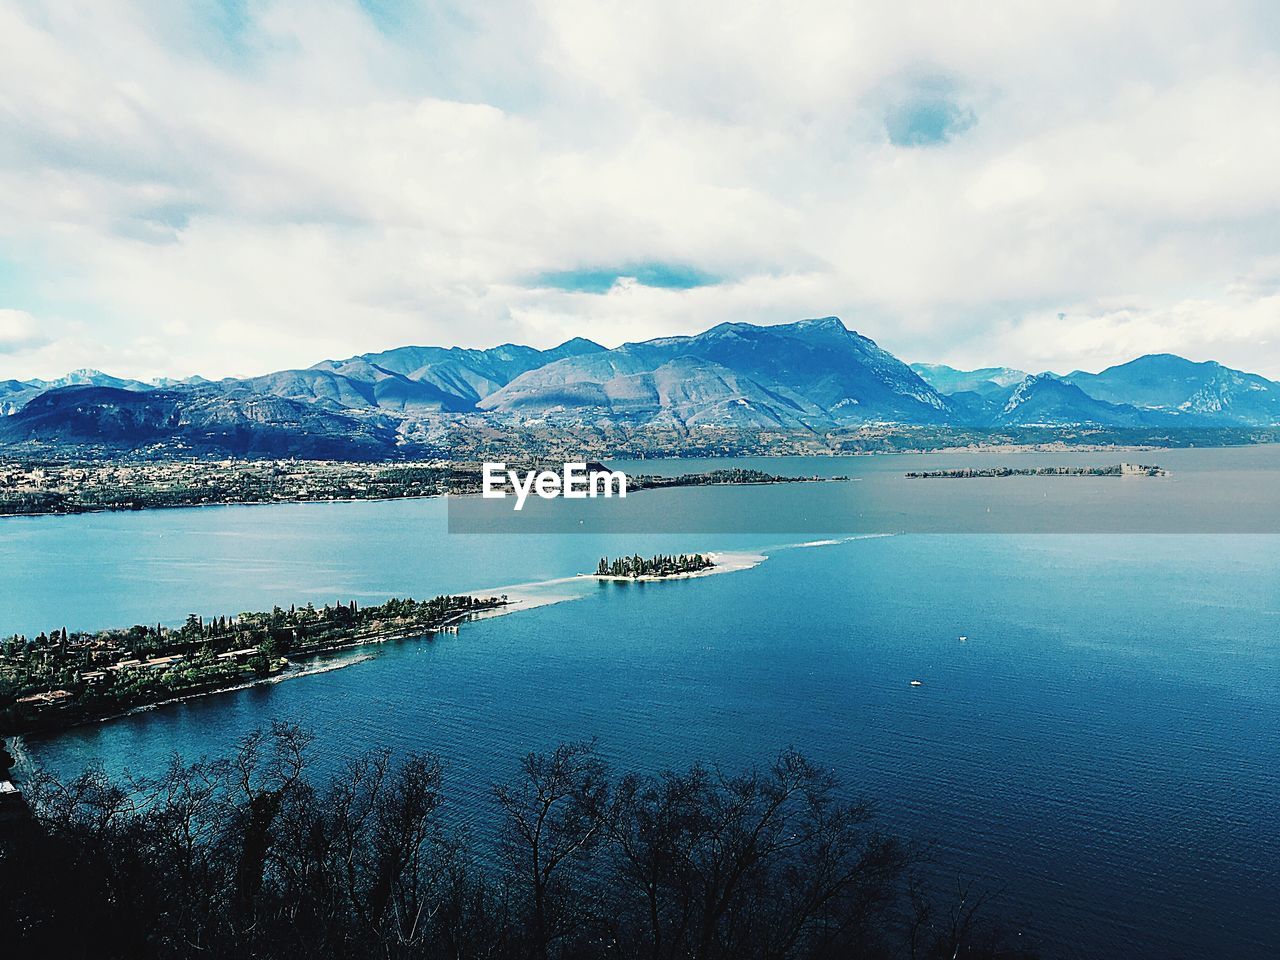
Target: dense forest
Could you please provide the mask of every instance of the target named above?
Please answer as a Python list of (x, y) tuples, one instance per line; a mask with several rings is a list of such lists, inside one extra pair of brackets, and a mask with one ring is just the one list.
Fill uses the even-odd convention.
[(643, 577), (660, 577), (699, 572), (714, 567), (714, 562), (708, 557), (701, 554), (681, 554), (679, 555), (656, 555), (650, 558), (644, 558), (638, 555), (613, 559), (602, 557), (597, 567), (595, 576), (636, 578)]
[(310, 736), (295, 726), (278, 724), (247, 736), (229, 758), (188, 764), (177, 758), (158, 778), (114, 780), (96, 768), (68, 783), (38, 774), (24, 783), (31, 814), (0, 826), (0, 940), (6, 957), (112, 960), (219, 958), (572, 960), (599, 957), (716, 960), (857, 960), (1030, 957), (1023, 947), (1012, 948), (989, 916), (990, 899), (953, 884), (926, 885), (918, 852), (879, 830), (870, 805), (846, 802), (841, 784), (793, 750), (766, 767), (731, 775), (701, 765), (656, 776), (612, 773), (590, 742), (526, 756), (513, 777), (461, 811), (450, 803), (445, 767), (431, 754), (394, 758), (385, 750), (359, 756), (325, 782), (311, 775)]

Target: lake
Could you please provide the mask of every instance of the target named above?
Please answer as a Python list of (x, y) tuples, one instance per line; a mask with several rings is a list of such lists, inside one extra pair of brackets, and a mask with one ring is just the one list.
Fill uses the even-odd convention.
[[(463, 626), (458, 635), (370, 647), (371, 658), (340, 669), (193, 701), (22, 744), (22, 757), (67, 775), (96, 760), (111, 770), (154, 771), (175, 750), (188, 756), (224, 754), (240, 735), (277, 717), (314, 728), (322, 767), (374, 745), (438, 752), (447, 762), (457, 818), (484, 824), (489, 784), (510, 776), (521, 753), (591, 736), (615, 766), (652, 771), (701, 759), (729, 766), (765, 762), (786, 745), (797, 746), (876, 804), (886, 825), (932, 847), (938, 874), (1000, 889), (1003, 914), (1054, 957), (1275, 957), (1280, 934), (1280, 535), (916, 534), (880, 537), (782, 537), (778, 528), (810, 529), (808, 508), (858, 487), (852, 484), (645, 491), (631, 499), (655, 520), (732, 502), (735, 514), (767, 513), (769, 522), (710, 532), (450, 535), (444, 500), (233, 507), (0, 521), (0, 633), (124, 625), (301, 603), (510, 587), (514, 596), (562, 601)], [(593, 569), (601, 554), (757, 549), (769, 558), (751, 570), (667, 583), (551, 582)], [(864, 476), (973, 461), (938, 454), (931, 458), (787, 459), (749, 464), (772, 471)], [(1221, 462), (1277, 490), (1275, 451), (1164, 451), (1145, 455), (1187, 477)], [(1021, 462), (1118, 462), (1105, 455), (1037, 455)], [(685, 472), (708, 464), (644, 464), (645, 471)], [(788, 518), (786, 492), (802, 490), (805, 509)]]

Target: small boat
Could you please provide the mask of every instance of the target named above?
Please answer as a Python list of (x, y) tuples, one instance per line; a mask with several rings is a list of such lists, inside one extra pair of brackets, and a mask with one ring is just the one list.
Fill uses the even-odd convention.
[(918, 687), (923, 685), (923, 681), (917, 679), (913, 679), (915, 680), (910, 681), (910, 685), (914, 687)]
[(963, 643), (967, 641), (968, 637), (964, 635), (960, 635), (962, 636), (959, 636), (959, 642)]

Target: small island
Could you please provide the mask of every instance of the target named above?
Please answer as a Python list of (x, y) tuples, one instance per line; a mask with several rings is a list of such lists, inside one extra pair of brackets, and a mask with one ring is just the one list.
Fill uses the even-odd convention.
[(668, 476), (651, 474), (640, 474), (629, 478), (631, 489), (638, 490), (690, 486), (746, 485), (763, 485), (844, 481), (847, 477), (837, 477), (825, 478), (814, 475), (786, 476), (771, 474), (756, 469), (738, 468), (726, 468), (697, 473)]
[(64, 628), (30, 638), (16, 634), (0, 641), (0, 736), (50, 731), (123, 714), (129, 710), (238, 687), (288, 673), (294, 660), (389, 640), (428, 636), (441, 631), (455, 632), (460, 622), (507, 605), (507, 598), (446, 595), (429, 600), (393, 599), (379, 605), (359, 606), (354, 600), (320, 608), (305, 606), (204, 619), (192, 613), (181, 628), (172, 629), (159, 624), (89, 632), (69, 632)]
[(696, 554), (656, 555), (650, 558), (644, 558), (638, 555), (613, 559), (602, 557), (594, 574), (597, 578), (616, 580), (650, 580), (693, 575), (710, 571), (717, 565), (708, 555)]
[(1122, 477), (1139, 476), (1152, 477), (1167, 476), (1167, 471), (1156, 465), (1122, 463), (1108, 466), (1053, 466), (1029, 468), (996, 467), (951, 469), (906, 472), (906, 479), (958, 479), (1024, 477)]

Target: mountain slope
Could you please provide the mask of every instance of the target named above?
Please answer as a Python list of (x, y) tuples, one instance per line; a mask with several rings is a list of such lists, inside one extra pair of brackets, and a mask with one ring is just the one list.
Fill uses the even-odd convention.
[(43, 392), (41, 388), (33, 387), (30, 383), (16, 380), (0, 380), (0, 416), (5, 416), (13, 414), (31, 399)]
[(521, 379), (490, 399), (486, 408), (503, 413), (542, 417), (566, 416), (587, 417), (607, 416), (634, 421), (649, 421), (672, 425), (713, 425), (770, 429), (805, 429), (805, 414), (820, 416), (817, 408), (804, 407), (774, 391), (719, 364), (691, 356), (679, 356), (651, 370), (644, 369), (644, 361), (630, 355), (599, 354), (574, 367), (581, 374), (589, 370), (591, 375), (563, 381), (558, 377)]
[(1004, 404), (991, 419), (992, 424), (1002, 426), (1040, 426), (1091, 425), (1125, 427), (1149, 425), (1161, 419), (1156, 415), (1148, 414), (1132, 406), (1108, 403), (1091, 397), (1074, 384), (1050, 374), (1041, 374), (1028, 377), (1016, 386)]
[(1075, 371), (1066, 378), (1097, 399), (1184, 416), (1203, 422), (1237, 423), (1255, 425), (1280, 424), (1280, 385), (1257, 375), (1231, 369), (1213, 361), (1195, 362), (1170, 354), (1146, 355), (1095, 374)]
[(43, 390), (48, 390), (68, 386), (96, 386), (135, 390), (151, 390), (151, 385), (135, 380), (115, 377), (92, 368), (82, 368), (71, 372), (63, 377), (49, 381), (36, 379), (27, 381), (29, 386)]
[(601, 346), (583, 338), (575, 338), (547, 351), (511, 343), (483, 350), (450, 347), (410, 346), (361, 355), (344, 360), (327, 360), (315, 365), (311, 369), (331, 372), (353, 379), (375, 382), (390, 374), (435, 388), (445, 409), (469, 409), (482, 399), (523, 373), (566, 358), (587, 355), (605, 350)]
[(732, 423), (742, 417), (754, 424), (758, 412), (785, 422), (816, 424), (879, 421), (937, 423), (950, 419), (950, 410), (945, 400), (908, 367), (868, 339), (846, 329), (836, 317), (775, 326), (727, 322), (693, 337), (673, 337), (626, 344), (616, 349), (561, 360), (521, 375), (477, 405), (482, 409), (499, 412), (534, 411), (558, 415), (584, 405), (583, 398), (600, 396), (594, 389), (617, 378), (654, 374), (667, 364), (683, 360), (701, 361), (681, 369), (690, 380), (687, 403), (676, 403), (671, 395), (659, 395), (661, 410), (685, 423), (695, 423), (715, 409)]
[(33, 379), (24, 381), (12, 380), (0, 381), (0, 415), (7, 416), (15, 413), (32, 400), (51, 390), (69, 386), (99, 386), (142, 391), (152, 389), (151, 385), (134, 380), (115, 377), (94, 369), (85, 368), (73, 371), (62, 377), (52, 380)]
[(319, 403), (334, 410), (384, 410), (406, 414), (468, 410), (471, 404), (428, 383), (418, 382), (363, 361), (352, 361), (343, 365), (340, 372), (317, 369), (283, 371), (245, 380), (224, 381), (224, 386), (256, 394), (276, 396)]
[(0, 420), (0, 444), (91, 444), (129, 452), (163, 445), (167, 452), (228, 453), (243, 456), (287, 456), (362, 459), (384, 458), (396, 452), (395, 430), (326, 411), (317, 406), (283, 398), (252, 395), (230, 396), (217, 389), (130, 391), (111, 387), (73, 386), (53, 389), (28, 402), (22, 410)]
[(1005, 395), (1028, 376), (1026, 372), (1006, 367), (991, 367), (965, 371), (941, 364), (915, 363), (910, 365), (912, 370), (944, 396), (967, 392), (976, 393), (983, 397), (996, 394)]

